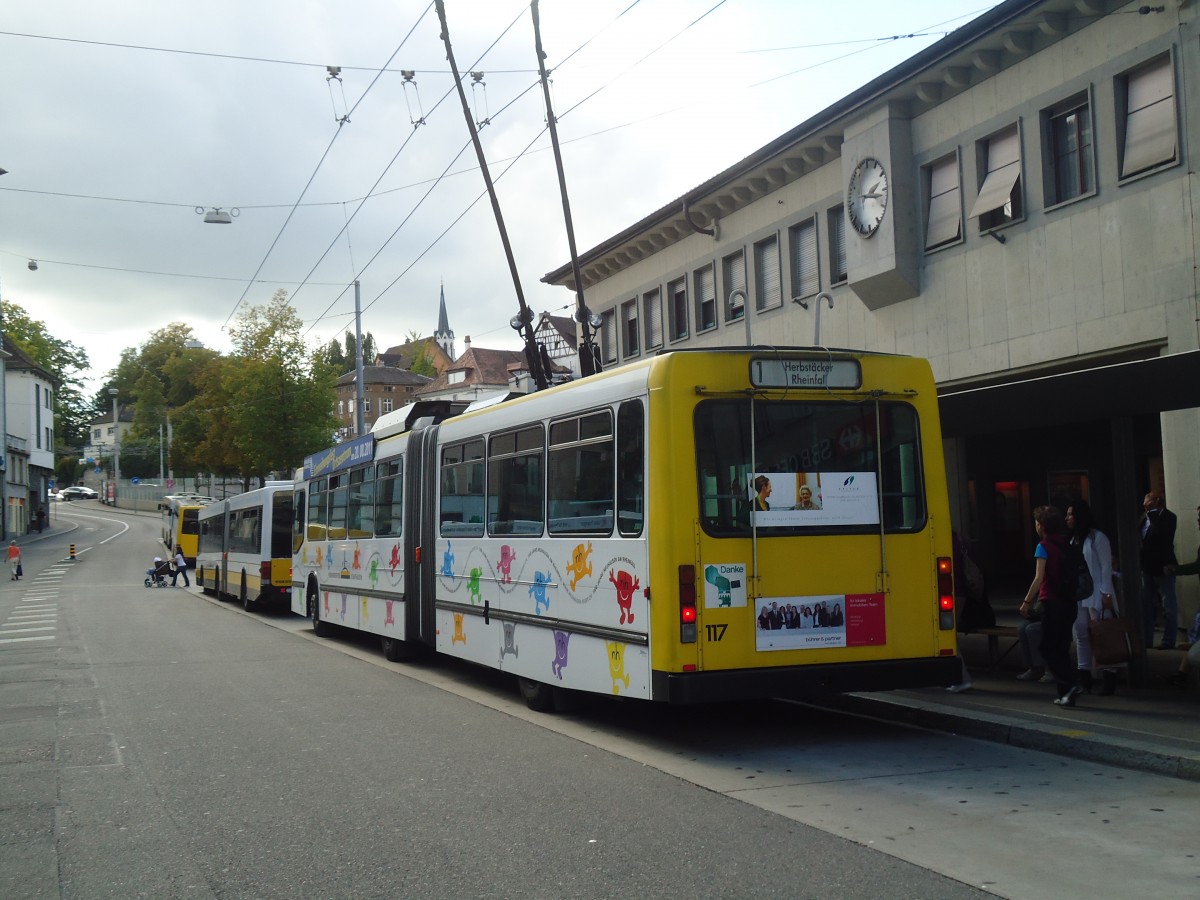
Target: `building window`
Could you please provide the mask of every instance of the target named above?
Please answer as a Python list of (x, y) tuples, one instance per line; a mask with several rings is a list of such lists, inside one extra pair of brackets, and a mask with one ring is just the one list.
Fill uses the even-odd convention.
[(338, 400), (337, 405), (337, 411), (338, 415), (344, 415), (345, 411), (344, 407), (345, 405), (345, 400)]
[(687, 338), (689, 333), (687, 289), (685, 278), (679, 278), (669, 283), (667, 291), (668, 295), (671, 340), (676, 341)]
[(394, 401), (390, 398), (386, 398), (381, 401), (382, 405), (382, 413), (389, 413), (393, 411), (394, 405)]
[(977, 144), (977, 156), (980, 162), (986, 165), (986, 175), (969, 217), (979, 219), (979, 230), (982, 232), (1008, 224), (1024, 217), (1021, 199), (1021, 162), (1019, 128), (1015, 125)]
[(663, 342), (662, 319), (662, 310), (659, 290), (656, 288), (643, 294), (643, 313), (645, 321), (645, 345), (648, 350), (660, 347)]
[(746, 287), (746, 277), (744, 251), (740, 250), (725, 257), (722, 262), (723, 292), (726, 322), (739, 320), (745, 315)]
[(364, 398), (364, 404), (363, 409), (365, 413), (369, 414), (371, 411), (371, 398)]
[(957, 153), (953, 153), (924, 168), (922, 174), (928, 197), (925, 248), (929, 250), (959, 241), (962, 237), (961, 220), (961, 200), (960, 179)]
[(356, 410), (356, 400), (352, 399), (347, 402), (347, 412), (350, 414), (354, 414)]
[(846, 282), (848, 278), (846, 253), (845, 232), (845, 210), (842, 204), (828, 210), (827, 215), (829, 242), (830, 284), (837, 284)]
[(820, 287), (820, 273), (818, 259), (817, 227), (815, 218), (792, 226), (788, 231), (791, 272), (791, 294), (793, 298), (798, 298), (810, 296), (818, 292)]
[(1174, 73), (1170, 55), (1164, 55), (1149, 64), (1118, 78), (1117, 101), (1118, 121), (1120, 125), (1120, 177), (1125, 178), (1167, 164), (1176, 162), (1178, 158), (1178, 129), (1174, 87)]
[(1093, 193), (1096, 185), (1091, 112), (1088, 96), (1084, 94), (1043, 113), (1043, 130), (1045, 151), (1046, 205), (1051, 206)]
[(755, 274), (756, 308), (759, 312), (782, 304), (778, 240), (775, 235), (755, 244)]
[(715, 328), (717, 324), (714, 273), (714, 266), (710, 264), (695, 271), (693, 281), (696, 306), (697, 329), (702, 332)]
[(615, 336), (615, 317), (612, 309), (602, 313), (602, 320), (600, 330), (600, 343), (604, 364), (616, 363), (617, 357), (617, 352)]
[(621, 309), (622, 339), (622, 355), (627, 358), (639, 354), (638, 312), (636, 297), (622, 304)]

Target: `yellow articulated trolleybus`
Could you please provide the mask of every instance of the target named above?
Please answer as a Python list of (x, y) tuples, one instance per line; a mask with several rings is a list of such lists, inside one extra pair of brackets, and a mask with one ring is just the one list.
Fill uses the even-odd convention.
[(528, 396), (458, 413), (447, 403), (416, 404), (381, 419), (373, 433), (309, 458), (296, 483), (292, 610), (310, 618), (318, 635), (338, 626), (378, 634), (390, 660), (426, 648), (514, 674), (529, 706), (549, 709), (559, 688), (682, 704), (950, 684), (958, 680), (952, 581), (952, 541), (935, 384), (927, 361), (900, 356), (818, 349), (742, 348), (672, 352)]

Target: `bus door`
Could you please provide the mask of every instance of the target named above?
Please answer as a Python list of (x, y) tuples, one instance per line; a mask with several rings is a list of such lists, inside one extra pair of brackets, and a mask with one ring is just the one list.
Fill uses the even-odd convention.
[(418, 425), (411, 433), (405, 458), (404, 485), (405, 504), (404, 511), (405, 607), (407, 639), (434, 646), (436, 638), (435, 593), (434, 577), (437, 567), (437, 531), (436, 488), (439, 472), (436, 448), (439, 427), (435, 425), (422, 427)]

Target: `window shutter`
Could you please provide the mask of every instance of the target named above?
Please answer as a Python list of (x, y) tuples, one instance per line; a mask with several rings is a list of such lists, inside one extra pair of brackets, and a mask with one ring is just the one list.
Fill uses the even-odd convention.
[(781, 292), (778, 241), (773, 237), (755, 245), (756, 256), (757, 300), (757, 309), (762, 310), (777, 306), (781, 301)]
[(1125, 177), (1175, 159), (1177, 152), (1177, 133), (1171, 60), (1168, 55), (1160, 61), (1129, 76), (1124, 148), (1120, 177)]
[(659, 291), (656, 289), (643, 294), (643, 312), (645, 319), (646, 347), (650, 349), (659, 347), (663, 344), (662, 310)]
[(819, 271), (817, 247), (817, 232), (815, 219), (794, 226), (790, 229), (791, 253), (792, 297), (805, 297), (816, 293), (819, 289)]
[(956, 155), (951, 155), (933, 165), (930, 171), (930, 200), (928, 213), (926, 249), (930, 249), (960, 237), (961, 221), (960, 190)]

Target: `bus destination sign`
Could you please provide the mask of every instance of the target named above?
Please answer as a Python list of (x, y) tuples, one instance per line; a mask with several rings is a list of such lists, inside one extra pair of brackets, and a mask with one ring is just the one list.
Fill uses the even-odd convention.
[(751, 359), (750, 368), (751, 384), (756, 387), (811, 389), (856, 389), (862, 386), (861, 364), (855, 359), (833, 359), (827, 356), (807, 357), (756, 357)]

